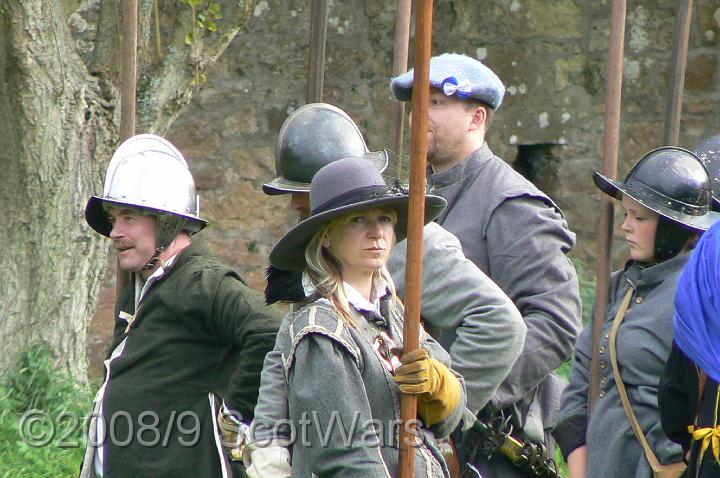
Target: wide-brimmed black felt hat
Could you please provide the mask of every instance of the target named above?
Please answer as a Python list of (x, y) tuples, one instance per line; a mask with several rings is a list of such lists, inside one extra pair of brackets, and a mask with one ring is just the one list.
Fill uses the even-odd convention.
[[(358, 157), (352, 157), (335, 161), (321, 168), (313, 178), (310, 187), (310, 216), (299, 223), (284, 235), (273, 248), (269, 257), (271, 265), (282, 270), (300, 270), (305, 268), (305, 250), (315, 233), (322, 227), (335, 218), (353, 212), (379, 208), (392, 208), (397, 214), (395, 233), (397, 241), (403, 240), (407, 233), (409, 194), (399, 187), (388, 187), (376, 166), (368, 160)], [(425, 195), (425, 224), (433, 220), (443, 211), (447, 204), (444, 198), (433, 195)]]

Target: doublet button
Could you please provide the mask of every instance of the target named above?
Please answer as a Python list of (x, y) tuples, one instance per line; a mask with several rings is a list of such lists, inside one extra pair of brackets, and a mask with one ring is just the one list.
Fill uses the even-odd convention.
[(599, 396), (600, 398), (604, 398), (605, 394), (605, 392), (606, 391), (602, 390), (599, 392)]
[(600, 367), (601, 369), (605, 369), (607, 365), (607, 363), (603, 360), (604, 361), (600, 361)]
[(643, 300), (642, 297), (637, 297), (635, 300), (636, 303), (638, 304), (642, 303)]
[(601, 345), (599, 348), (599, 352), (601, 355), (605, 353), (605, 347)]

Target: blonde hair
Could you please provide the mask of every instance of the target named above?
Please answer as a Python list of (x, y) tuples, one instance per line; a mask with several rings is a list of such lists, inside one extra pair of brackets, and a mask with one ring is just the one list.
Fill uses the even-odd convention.
[[(350, 324), (354, 326), (354, 321), (350, 312), (350, 306), (344, 289), (342, 273), (342, 266), (339, 260), (333, 256), (327, 248), (323, 246), (324, 240), (345, 225), (361, 211), (355, 211), (335, 218), (323, 226), (315, 233), (305, 249), (306, 270), (309, 277), (318, 294), (329, 300), (342, 317)], [(380, 270), (374, 272), (372, 277), (373, 283), (382, 277), (390, 286), (391, 293), (395, 295), (394, 285), (384, 265)], [(397, 222), (397, 214), (395, 210), (390, 208), (382, 208), (391, 216), (393, 227)], [(394, 245), (394, 239), (388, 248), (391, 249)]]

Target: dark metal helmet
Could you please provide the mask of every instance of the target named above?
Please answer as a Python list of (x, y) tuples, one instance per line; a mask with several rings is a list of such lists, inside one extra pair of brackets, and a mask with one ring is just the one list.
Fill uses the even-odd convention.
[(324, 166), (339, 159), (350, 157), (364, 157), (373, 162), (381, 173), (387, 167), (388, 155), (386, 151), (369, 152), (359, 128), (345, 112), (333, 105), (322, 103), (313, 103), (302, 106), (287, 118), (281, 128), (276, 145), (276, 178), (263, 185), (263, 191), (269, 195), (276, 195), (297, 192), (308, 192), (310, 183), (316, 172)]
[(682, 148), (671, 146), (665, 146), (651, 151), (641, 158), (632, 168), (622, 183), (606, 177), (598, 172), (594, 172), (593, 179), (599, 189), (618, 200), (626, 195), (675, 224), (695, 232), (702, 232), (709, 228), (720, 216), (710, 211), (711, 199), (710, 177), (701, 160), (691, 152)]
[(695, 148), (694, 152), (703, 162), (709, 174), (713, 200), (713, 210), (720, 211), (720, 135), (715, 135), (699, 143)]

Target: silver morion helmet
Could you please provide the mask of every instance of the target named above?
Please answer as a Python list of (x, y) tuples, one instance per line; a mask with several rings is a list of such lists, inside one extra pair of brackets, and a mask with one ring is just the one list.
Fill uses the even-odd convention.
[(102, 197), (94, 196), (88, 201), (85, 212), (86, 221), (94, 230), (108, 238), (113, 227), (107, 217), (106, 206), (125, 206), (139, 208), (147, 213), (158, 216), (158, 225), (162, 227), (162, 217), (177, 225), (171, 228), (176, 229), (175, 234), (184, 229), (193, 234), (204, 228), (208, 223), (199, 217), (199, 198), (196, 193), (194, 180), (182, 155), (172, 144), (163, 138), (150, 134), (141, 134), (132, 137), (123, 142), (114, 153), (107, 170)]

